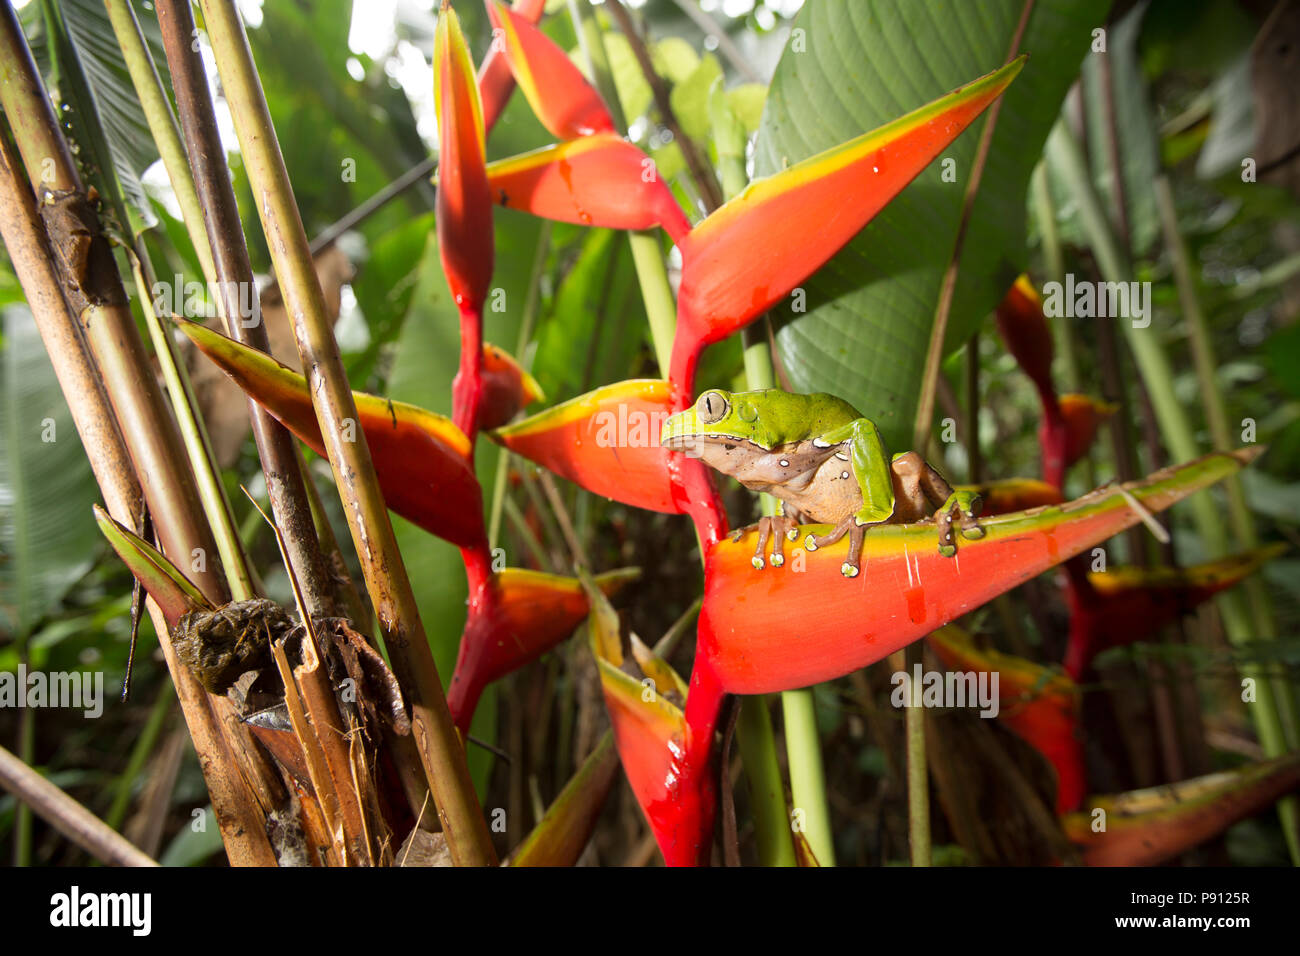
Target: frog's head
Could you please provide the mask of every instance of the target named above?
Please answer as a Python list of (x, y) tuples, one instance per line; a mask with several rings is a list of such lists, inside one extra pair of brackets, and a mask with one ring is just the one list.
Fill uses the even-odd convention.
[(777, 389), (734, 393), (719, 389), (711, 389), (701, 394), (693, 406), (668, 418), (662, 429), (661, 444), (668, 449), (702, 459), (713, 467), (728, 471), (723, 462), (736, 457), (746, 457), (752, 453), (769, 451), (784, 440), (785, 409), (780, 406), (791, 397)]

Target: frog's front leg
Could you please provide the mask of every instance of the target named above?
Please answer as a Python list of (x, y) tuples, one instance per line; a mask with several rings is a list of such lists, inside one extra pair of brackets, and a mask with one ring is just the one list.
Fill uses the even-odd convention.
[(939, 532), (939, 551), (943, 556), (952, 557), (956, 552), (956, 537), (953, 531), (954, 520), (958, 522), (963, 538), (976, 539), (983, 537), (984, 533), (977, 520), (982, 504), (978, 494), (970, 490), (954, 491), (940, 473), (912, 451), (896, 459), (894, 466), (897, 471), (904, 458), (914, 457), (916, 461), (910, 461), (905, 464), (915, 471), (919, 487), (931, 506), (936, 508), (934, 516)]
[[(762, 570), (766, 565), (764, 554), (768, 540), (772, 539), (773, 545), (770, 561), (773, 567), (781, 567), (785, 564), (784, 547), (784, 540), (793, 541), (797, 539), (798, 522), (795, 518), (788, 515), (783, 506), (783, 514), (775, 516), (762, 516), (757, 523), (758, 541), (751, 563), (755, 569)], [(744, 527), (733, 534), (732, 541), (738, 541), (750, 530)]]
[(857, 481), (863, 504), (856, 513), (844, 517), (828, 536), (809, 534), (804, 542), (808, 552), (833, 543), (849, 533), (849, 551), (841, 569), (843, 576), (853, 578), (859, 573), (861, 552), (865, 538), (865, 530), (868, 526), (888, 522), (894, 512), (895, 503), (889, 459), (875, 424), (866, 418), (855, 420), (814, 440), (814, 444), (823, 447), (845, 445), (851, 453), (852, 479)]

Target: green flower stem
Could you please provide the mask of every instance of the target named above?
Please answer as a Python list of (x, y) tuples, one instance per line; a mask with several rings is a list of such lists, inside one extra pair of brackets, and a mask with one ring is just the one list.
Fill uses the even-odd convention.
[(128, 251), (146, 324), (195, 478), (202, 507), (211, 527), (233, 601), (244, 601), (256, 596), (248, 565), (225, 489), (215, 468), (209, 440), (202, 421), (193, 411), (197, 407), (186, 371), (178, 361), (172, 341), (154, 311), (149, 293), (152, 283), (146, 278), (142, 262), (138, 255)]
[[(1065, 181), (1078, 204), (1081, 221), (1105, 281), (1125, 282), (1131, 279), (1131, 266), (1116, 240), (1089, 177), (1079, 145), (1067, 127), (1059, 122), (1048, 139), (1047, 157)], [(1151, 398), (1164, 438), (1175, 461), (1188, 461), (1199, 455), (1193, 430), (1185, 408), (1174, 393), (1172, 369), (1156, 333), (1151, 328), (1134, 328), (1132, 322), (1120, 322)], [(1244, 678), (1253, 681), (1257, 702), (1249, 709), (1262, 746), (1268, 758), (1288, 752), (1288, 735), (1284, 723), (1285, 708), (1267, 674), (1254, 664), (1244, 663), (1239, 670)], [(1214, 557), (1228, 552), (1228, 536), (1222, 517), (1212, 497), (1202, 493), (1191, 498), (1194, 522), (1207, 552)], [(1219, 595), (1218, 604), (1228, 636), (1235, 647), (1247, 646), (1256, 638), (1255, 625), (1239, 591), (1230, 590)], [(1300, 863), (1300, 809), (1294, 799), (1279, 803), (1279, 812), (1293, 861)]]
[(815, 714), (814, 688), (799, 689), (781, 694), (793, 804), (792, 826), (800, 826), (820, 866), (835, 866), (835, 857), (824, 772)]
[[(1167, 176), (1161, 175), (1156, 178), (1155, 191), (1164, 237), (1172, 262), (1172, 269), (1189, 335), (1189, 342), (1214, 450), (1229, 451), (1236, 447), (1228, 420), (1225, 400), (1216, 375), (1217, 362), (1206, 319), (1197, 294), (1190, 256), (1178, 226), (1173, 194)], [(1237, 544), (1244, 549), (1259, 548), (1260, 541), (1253, 517), (1248, 507), (1240, 477), (1234, 474), (1227, 478), (1224, 485), (1228, 499), (1228, 515)], [(1270, 594), (1259, 575), (1251, 575), (1243, 583), (1259, 637), (1276, 640), (1277, 626)], [(1296, 730), (1295, 703), (1286, 684), (1279, 685), (1279, 701), (1288, 707), (1289, 730)], [(1289, 741), (1292, 748), (1300, 746), (1300, 742), (1293, 737)]]
[(755, 837), (760, 862), (765, 866), (795, 866), (797, 862), (791, 837), (791, 822), (787, 816), (782, 778), (776, 755), (775, 743), (769, 709), (770, 695), (743, 697), (736, 730), (745, 773), (749, 784), (754, 815)]

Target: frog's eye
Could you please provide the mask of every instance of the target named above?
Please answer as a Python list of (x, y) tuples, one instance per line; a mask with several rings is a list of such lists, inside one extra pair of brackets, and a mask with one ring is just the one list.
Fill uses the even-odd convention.
[(697, 402), (697, 414), (702, 423), (711, 424), (720, 421), (728, 412), (728, 402), (721, 392), (715, 391), (709, 391), (701, 395)]

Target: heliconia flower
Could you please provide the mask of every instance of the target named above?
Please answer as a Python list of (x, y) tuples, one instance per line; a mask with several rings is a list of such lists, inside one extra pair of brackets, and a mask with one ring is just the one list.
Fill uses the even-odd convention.
[(1156, 638), (1160, 630), (1220, 592), (1234, 586), (1268, 561), (1287, 550), (1287, 544), (1281, 543), (1188, 567), (1121, 567), (1088, 573), (1081, 581), (1082, 568), (1070, 565), (1072, 587), (1067, 590), (1071, 616), (1070, 630), (1063, 666), (1075, 680), (1082, 680), (1096, 655), (1107, 649)]
[(679, 322), (669, 377), (681, 392), (692, 391), (695, 366), (702, 348), (737, 331), (783, 298), (845, 245), (1003, 92), (1024, 65), (1021, 58), (897, 120), (756, 182), (696, 226), (679, 245), (683, 261), (678, 307)]
[[(515, 86), (515, 81), (504, 55), (504, 44), (494, 42), (482, 62), (478, 74), (478, 85), (483, 112), (485, 131), (489, 134), (503, 111)], [(545, 0), (517, 0), (513, 8), (516, 13), (534, 25), (540, 20), (545, 8)], [(485, 0), (485, 6), (490, 8), (491, 0)]]
[(515, 867), (534, 866), (561, 867), (574, 865), (589, 841), (617, 773), (619, 760), (612, 733), (607, 731), (579, 770), (548, 809), (529, 835), (512, 853), (508, 864)]
[[(708, 864), (711, 851), (713, 818), (716, 796), (708, 761), (713, 729), (709, 728), (709, 741), (694, 741), (681, 709), (671, 698), (681, 694), (681, 678), (665, 679), (669, 666), (644, 647), (636, 651), (646, 677), (642, 681), (623, 670), (624, 661), (618, 615), (596, 588), (588, 584), (591, 601), (589, 633), (620, 758), (633, 791), (649, 823), (666, 863), (671, 866)], [(645, 662), (652, 660), (651, 670), (657, 677), (645, 672)]]
[[(799, 549), (787, 554), (784, 567), (755, 571), (751, 563), (755, 544), (752, 530), (739, 541), (724, 539), (708, 549), (692, 701), (700, 679), (717, 685), (710, 692), (758, 694), (808, 686), (842, 676), (878, 660), (1026, 580), (1135, 524), (1140, 518), (1117, 488), (1104, 488), (1062, 505), (992, 517), (981, 522), (985, 533), (979, 540), (959, 539), (955, 557), (940, 556), (934, 524), (882, 525), (866, 530), (861, 576), (847, 580), (839, 570), (847, 555), (848, 538), (809, 554)], [(1258, 449), (1244, 449), (1231, 453), (1212, 454), (1124, 486), (1148, 511), (1158, 511), (1238, 470), (1258, 455)], [(827, 526), (806, 526), (799, 531), (802, 541), (810, 529), (824, 534)], [(805, 613), (810, 601), (818, 608), (815, 623)]]
[(1042, 395), (1056, 396), (1051, 371), (1054, 352), (1052, 335), (1042, 308), (1041, 297), (1028, 276), (1022, 273), (997, 307), (995, 312), (997, 328), (1008, 350)]
[(671, 412), (669, 385), (661, 380), (629, 380), (605, 386), (490, 433), (490, 437), (512, 451), (592, 492), (635, 507), (666, 513), (681, 512), (673, 480), (674, 456), (659, 445), (660, 428)]
[(1119, 405), (1080, 394), (1068, 393), (1059, 397), (1059, 405), (1065, 429), (1064, 459), (1066, 468), (1081, 459), (1090, 448), (1100, 424), (1119, 410)]
[(92, 507), (95, 519), (106, 539), (144, 589), (159, 607), (170, 628), (174, 628), (185, 614), (199, 610), (212, 610), (213, 606), (202, 593), (175, 565), (153, 546), (122, 525), (97, 504)]
[(504, 425), (526, 406), (545, 397), (539, 384), (510, 354), (496, 346), (486, 343), (483, 347), (482, 374), (483, 388), (479, 412), (479, 429), (488, 430)]
[[(468, 439), (449, 419), (418, 407), (354, 391), (359, 418), (357, 439), (367, 441), (388, 507), (431, 533), (466, 548), (485, 542), (481, 491), (476, 477)], [(327, 455), (305, 378), (266, 355), (201, 325), (177, 318), (177, 326), (248, 394), (319, 455)]]
[(992, 480), (974, 485), (955, 486), (960, 490), (973, 490), (980, 496), (982, 502), (981, 515), (989, 516), (1030, 509), (1048, 505), (1060, 504), (1064, 499), (1058, 486), (1037, 479), (1021, 478)]
[(494, 29), (494, 42), (503, 41), (505, 56), (517, 82), (543, 126), (558, 138), (568, 139), (614, 130), (614, 124), (606, 104), (565, 53), (539, 29), (518, 13), (497, 2), (488, 2), (488, 10)]
[(589, 226), (634, 230), (662, 227), (678, 243), (691, 228), (688, 219), (665, 182), (659, 176), (653, 161), (642, 151), (613, 132), (605, 132), (557, 144), (487, 165), (487, 173), (493, 199), (506, 208), (518, 209), (543, 218)]
[(1076, 809), (1086, 794), (1086, 775), (1080, 728), (1080, 700), (1077, 686), (1065, 675), (1023, 658), (975, 646), (969, 634), (952, 624), (932, 633), (926, 640), (949, 670), (998, 674), (999, 708), (996, 719), (1039, 752), (1051, 763), (1057, 774), (1056, 812), (1060, 814)]
[[(448, 706), (458, 727), (467, 730), (484, 687), (527, 664), (567, 639), (589, 613), (588, 599), (579, 580), (525, 569), (507, 568), (490, 576), (486, 584), (494, 592), (488, 599), (477, 602), (485, 611), (471, 615), (461, 640), (457, 664), (447, 692)], [(605, 595), (612, 595), (640, 572), (631, 567), (598, 575), (593, 580)]]
[(461, 310), (480, 310), (490, 285), (494, 255), (491, 194), (485, 172), (485, 131), (473, 66), (455, 11), (445, 6), (439, 17), (435, 36), (434, 79), (440, 150), (436, 217), (440, 256), (455, 302)]
[[(1067, 837), (1081, 849), (1083, 861), (1090, 866), (1156, 866), (1225, 831), (1231, 825), (1257, 813), (1300, 786), (1300, 752), (1292, 752), (1270, 760), (1247, 764), (1227, 772), (1216, 773), (1171, 784), (1090, 800), (1079, 812), (1065, 816), (1062, 821)], [(1104, 811), (1105, 828), (1096, 826), (1098, 811)]]

